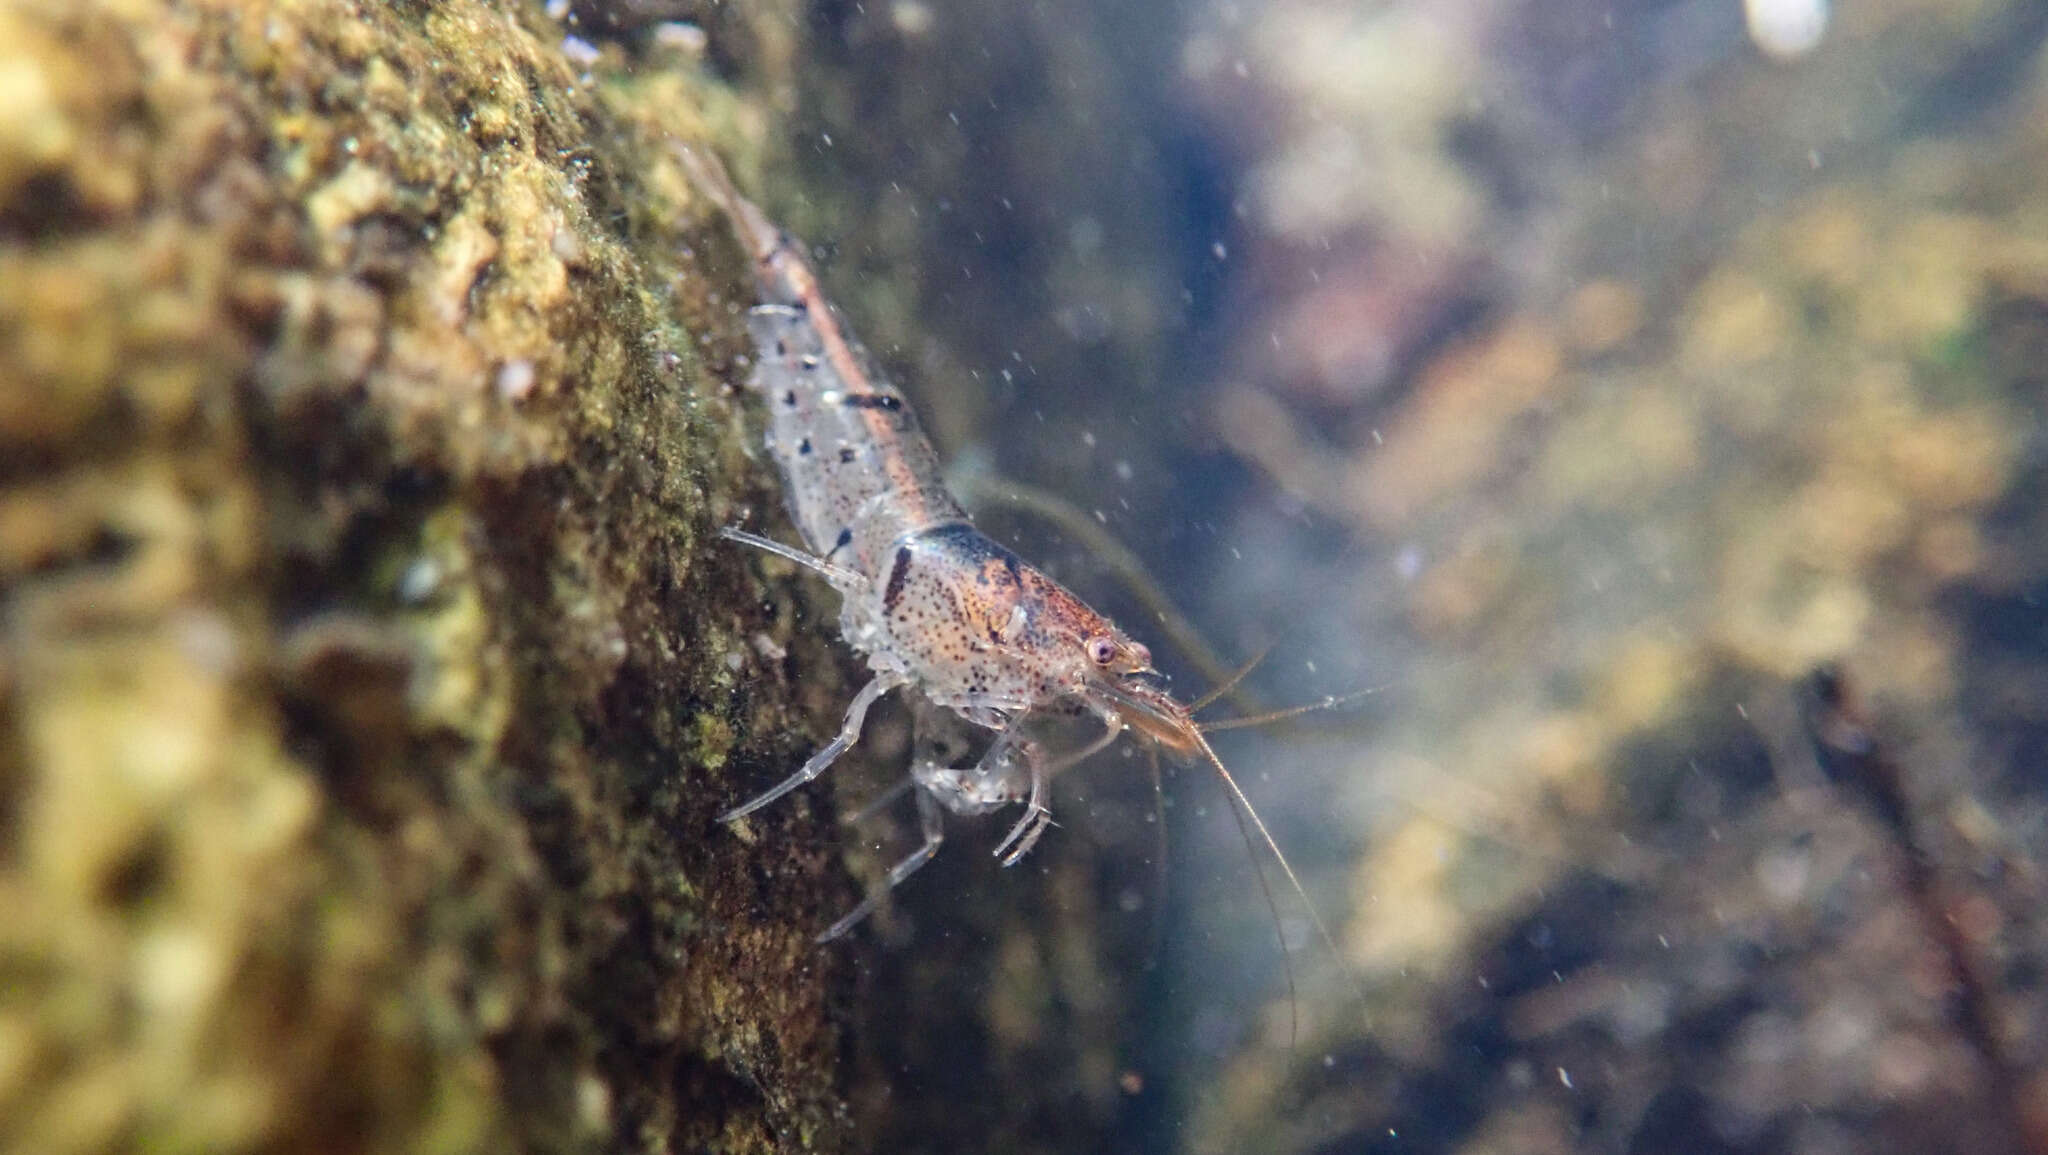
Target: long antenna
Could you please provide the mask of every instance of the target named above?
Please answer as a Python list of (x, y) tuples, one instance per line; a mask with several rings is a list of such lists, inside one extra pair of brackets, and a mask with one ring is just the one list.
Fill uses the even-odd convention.
[[(1251, 821), (1302, 902), (1320, 938), (1340, 967), (1343, 963), (1343, 954), (1288, 859), (1236, 780), (1202, 733), (1197, 730), (1191, 737), (1221, 777), (1235, 803)], [(1291, 994), (1293, 990), (1293, 976), (1290, 962), (1288, 976)], [(1288, 953), (1283, 937), (1282, 945), (1283, 957)], [(1261, 872), (1261, 888), (1265, 885)]]
[(1382, 692), (1390, 687), (1393, 683), (1365, 688), (1342, 695), (1327, 696), (1319, 701), (1275, 710), (1260, 714), (1197, 724), (1197, 729), (1204, 733), (1215, 732), (1262, 725), (1313, 712), (1329, 709)]
[(1207, 692), (1188, 706), (1187, 711), (1190, 715), (1198, 712), (1222, 697), (1231, 693), (1270, 653), (1273, 647), (1268, 644), (1241, 666), (1224, 681)]
[(1159, 963), (1167, 927), (1166, 908), (1169, 895), (1168, 846), (1169, 840), (1160, 757), (1156, 746), (1145, 744), (1144, 748), (1152, 791), (1154, 836), (1150, 930), (1147, 941), (1145, 970), (1152, 971)]
[[(1260, 891), (1268, 907), (1282, 954), (1283, 969), (1288, 990), (1290, 1018), (1289, 1051), (1294, 1051), (1298, 1045), (1299, 1023), (1299, 1002), (1296, 978), (1281, 916), (1276, 899), (1267, 879), (1243, 812), (1234, 802), (1228, 808), (1244, 841)], [(1229, 772), (1223, 771), (1225, 780), (1230, 781)], [(1244, 799), (1240, 791), (1237, 795), (1239, 803)], [(1243, 809), (1250, 809), (1247, 801)], [(1266, 842), (1273, 844), (1269, 835)], [(1287, 864), (1282, 857), (1283, 868)], [(1297, 881), (1296, 890), (1301, 889)], [(1209, 756), (1214, 760), (1213, 751)], [(1259, 829), (1264, 833), (1262, 824)]]

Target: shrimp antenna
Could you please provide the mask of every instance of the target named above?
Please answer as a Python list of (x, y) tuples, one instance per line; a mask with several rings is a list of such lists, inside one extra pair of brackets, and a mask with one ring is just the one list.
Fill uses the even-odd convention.
[(1203, 733), (1208, 733), (1263, 725), (1313, 712), (1330, 709), (1380, 693), (1389, 688), (1391, 683), (1366, 688), (1342, 695), (1327, 696), (1319, 701), (1275, 710), (1260, 714), (1196, 724), (1196, 728)]
[[(1241, 831), (1247, 816), (1300, 899), (1321, 940), (1339, 966), (1343, 966), (1343, 954), (1288, 859), (1237, 781), (1200, 731), (1196, 731), (1189, 735), (1220, 776), (1234, 802), (1233, 815), (1243, 812), (1238, 819)], [(1281, 941), (1283, 958), (1288, 960), (1286, 969), (1291, 1001), (1294, 997), (1294, 976), (1284, 935)], [(1254, 855), (1254, 867), (1269, 904), (1273, 904), (1273, 897)], [(1276, 904), (1273, 910), (1277, 928), (1279, 917)]]
[(1153, 912), (1147, 944), (1145, 970), (1150, 971), (1158, 965), (1164, 943), (1167, 921), (1164, 915), (1169, 894), (1168, 851), (1169, 836), (1165, 810), (1165, 797), (1159, 752), (1156, 746), (1146, 745), (1145, 750), (1152, 793), (1154, 836), (1151, 907)]
[(1188, 714), (1196, 713), (1233, 691), (1270, 653), (1273, 647), (1270, 643), (1263, 647), (1250, 659), (1242, 665), (1224, 681), (1206, 693), (1189, 705)]
[[(1289, 1050), (1294, 1051), (1298, 1044), (1299, 1028), (1299, 1002), (1296, 978), (1284, 931), (1284, 926), (1278, 905), (1263, 868), (1243, 812), (1250, 807), (1226, 770), (1222, 772), (1225, 780), (1229, 782), (1243, 808), (1233, 802), (1228, 808), (1243, 839), (1253, 867), (1254, 875), (1272, 919), (1281, 950), (1283, 970), (1288, 991), (1290, 1019)], [(1268, 834), (1265, 839), (1270, 847), (1274, 843)], [(1265, 835), (1265, 828), (1261, 822), (1259, 831)], [(1280, 859), (1284, 869), (1286, 865), (1284, 857)], [(1293, 872), (1289, 868), (1288, 875), (1293, 880)], [(1298, 880), (1294, 886), (1301, 891)], [(1210, 758), (1216, 761), (1212, 751)]]

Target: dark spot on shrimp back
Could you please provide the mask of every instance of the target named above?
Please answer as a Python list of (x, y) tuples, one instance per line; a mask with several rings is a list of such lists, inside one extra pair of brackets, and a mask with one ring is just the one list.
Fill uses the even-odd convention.
[(912, 550), (906, 546), (897, 548), (890, 573), (886, 583), (883, 602), (885, 611), (893, 613), (902, 595), (907, 578), (912, 557)]

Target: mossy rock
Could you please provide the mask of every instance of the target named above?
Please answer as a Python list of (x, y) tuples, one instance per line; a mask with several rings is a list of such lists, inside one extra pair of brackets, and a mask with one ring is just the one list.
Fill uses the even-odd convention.
[(811, 745), (803, 719), (840, 690), (830, 634), (796, 630), (791, 593), (764, 591), (714, 528), (774, 502), (727, 381), (742, 350), (737, 252), (672, 162), (670, 140), (705, 135), (706, 108), (731, 99), (676, 68), (600, 85), (560, 52), (562, 29), (525, 5), (109, 1), (0, 4), (0, 482), (0, 1149), (25, 1152), (331, 1150), (839, 1150), (851, 1145), (839, 1014), (851, 975), (807, 937), (851, 896), (822, 807), (793, 800), (736, 837), (714, 814)]

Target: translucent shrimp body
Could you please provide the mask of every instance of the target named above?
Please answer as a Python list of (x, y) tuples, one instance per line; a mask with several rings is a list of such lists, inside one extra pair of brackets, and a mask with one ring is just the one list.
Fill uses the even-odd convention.
[[(1293, 882), (1295, 875), (1182, 704), (1166, 693), (1147, 649), (1058, 583), (976, 529), (940, 481), (937, 457), (900, 392), (879, 377), (866, 353), (847, 333), (795, 245), (737, 191), (712, 157), (683, 147), (678, 153), (699, 188), (727, 213), (753, 263), (761, 303), (748, 317), (756, 352), (749, 382), (769, 413), (768, 448), (784, 478), (790, 512), (804, 543), (801, 549), (731, 528), (727, 537), (783, 556), (820, 572), (842, 595), (841, 632), (875, 674), (852, 700), (838, 735), (782, 783), (722, 815), (727, 822), (748, 815), (819, 776), (859, 737), (868, 709), (882, 695), (904, 687), (996, 736), (973, 765), (950, 766), (921, 745), (910, 771), (923, 833), (923, 845), (891, 869), (885, 885), (818, 937), (837, 938), (871, 912), (883, 894), (929, 861), (943, 840), (942, 810), (974, 815), (1021, 802), (1025, 810), (996, 852), (1009, 865), (1028, 853), (1048, 823), (1047, 784), (1054, 774), (1105, 747), (1127, 730), (1172, 755), (1198, 755), (1215, 765)], [(1050, 750), (1042, 723), (1078, 716), (1098, 719), (1103, 732), (1071, 749)]]

